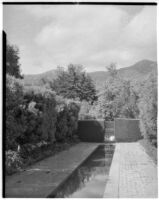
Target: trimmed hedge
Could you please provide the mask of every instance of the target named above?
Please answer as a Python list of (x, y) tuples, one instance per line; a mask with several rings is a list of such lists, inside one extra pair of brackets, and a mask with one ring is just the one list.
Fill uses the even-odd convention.
[(79, 120), (78, 125), (79, 126), (78, 129), (78, 134), (80, 139), (85, 142), (104, 142), (105, 132), (105, 124), (104, 120), (97, 119), (93, 120), (92, 119), (90, 120)]

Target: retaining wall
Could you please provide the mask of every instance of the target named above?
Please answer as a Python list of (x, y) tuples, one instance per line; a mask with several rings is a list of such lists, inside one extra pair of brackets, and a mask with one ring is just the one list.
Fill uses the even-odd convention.
[(115, 138), (117, 142), (131, 142), (136, 141), (140, 139), (141, 139), (141, 133), (139, 127), (139, 119), (130, 119), (120, 118), (116, 118), (115, 121)]

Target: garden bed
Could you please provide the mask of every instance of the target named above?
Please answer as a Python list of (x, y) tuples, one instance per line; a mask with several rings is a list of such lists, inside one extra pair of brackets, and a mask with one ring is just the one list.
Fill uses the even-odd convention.
[(79, 141), (76, 137), (75, 139), (67, 140), (64, 142), (48, 143), (44, 143), (44, 144), (40, 146), (39, 143), (35, 145), (30, 145), (32, 144), (25, 145), (21, 151), (20, 152), (12, 151), (7, 151), (6, 154), (5, 167), (5, 171), (6, 175), (11, 175), (15, 173), (20, 171), (24, 171), (26, 167), (35, 163), (47, 157), (56, 155), (56, 154), (68, 149), (79, 142)]

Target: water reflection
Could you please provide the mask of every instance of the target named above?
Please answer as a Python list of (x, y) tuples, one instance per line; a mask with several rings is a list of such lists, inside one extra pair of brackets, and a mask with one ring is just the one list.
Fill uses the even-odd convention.
[(73, 172), (69, 178), (51, 195), (48, 197), (65, 198), (95, 198), (99, 198), (103, 196), (104, 191), (112, 159), (114, 150), (114, 145), (110, 144), (109, 146), (107, 145), (100, 145), (96, 151), (77, 169)]

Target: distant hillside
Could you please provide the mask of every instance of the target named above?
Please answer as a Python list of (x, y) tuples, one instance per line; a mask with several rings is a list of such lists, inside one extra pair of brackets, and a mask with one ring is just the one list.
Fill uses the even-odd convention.
[[(134, 80), (140, 80), (148, 76), (149, 74), (150, 73), (154, 71), (157, 73), (157, 62), (152, 61), (148, 60), (142, 60), (128, 67), (119, 69), (118, 72), (121, 77), (125, 79)], [(24, 81), (25, 85), (41, 85), (43, 84), (43, 80), (52, 80), (56, 78), (56, 70), (52, 70), (41, 74), (31, 75), (25, 75), (24, 77)], [(108, 76), (108, 73), (105, 71), (95, 71), (97, 72), (92, 72), (88, 73), (91, 77), (95, 84), (98, 89), (100, 89), (104, 84)]]
[[(148, 60), (143, 60), (141, 61), (140, 61), (131, 66), (119, 69), (118, 68), (118, 72), (119, 76), (125, 79), (130, 80), (141, 80), (147, 77), (150, 73), (155, 71), (157, 74), (157, 62), (152, 61)], [(96, 86), (98, 89), (102, 87), (106, 80), (108, 76), (108, 72), (104, 71), (96, 71), (98, 72), (93, 72), (89, 73), (89, 74), (93, 80), (96, 85)]]
[(39, 85), (43, 84), (43, 80), (50, 80), (50, 81), (56, 78), (57, 74), (56, 76), (56, 70), (52, 70), (39, 74), (24, 75), (24, 84), (27, 85)]

